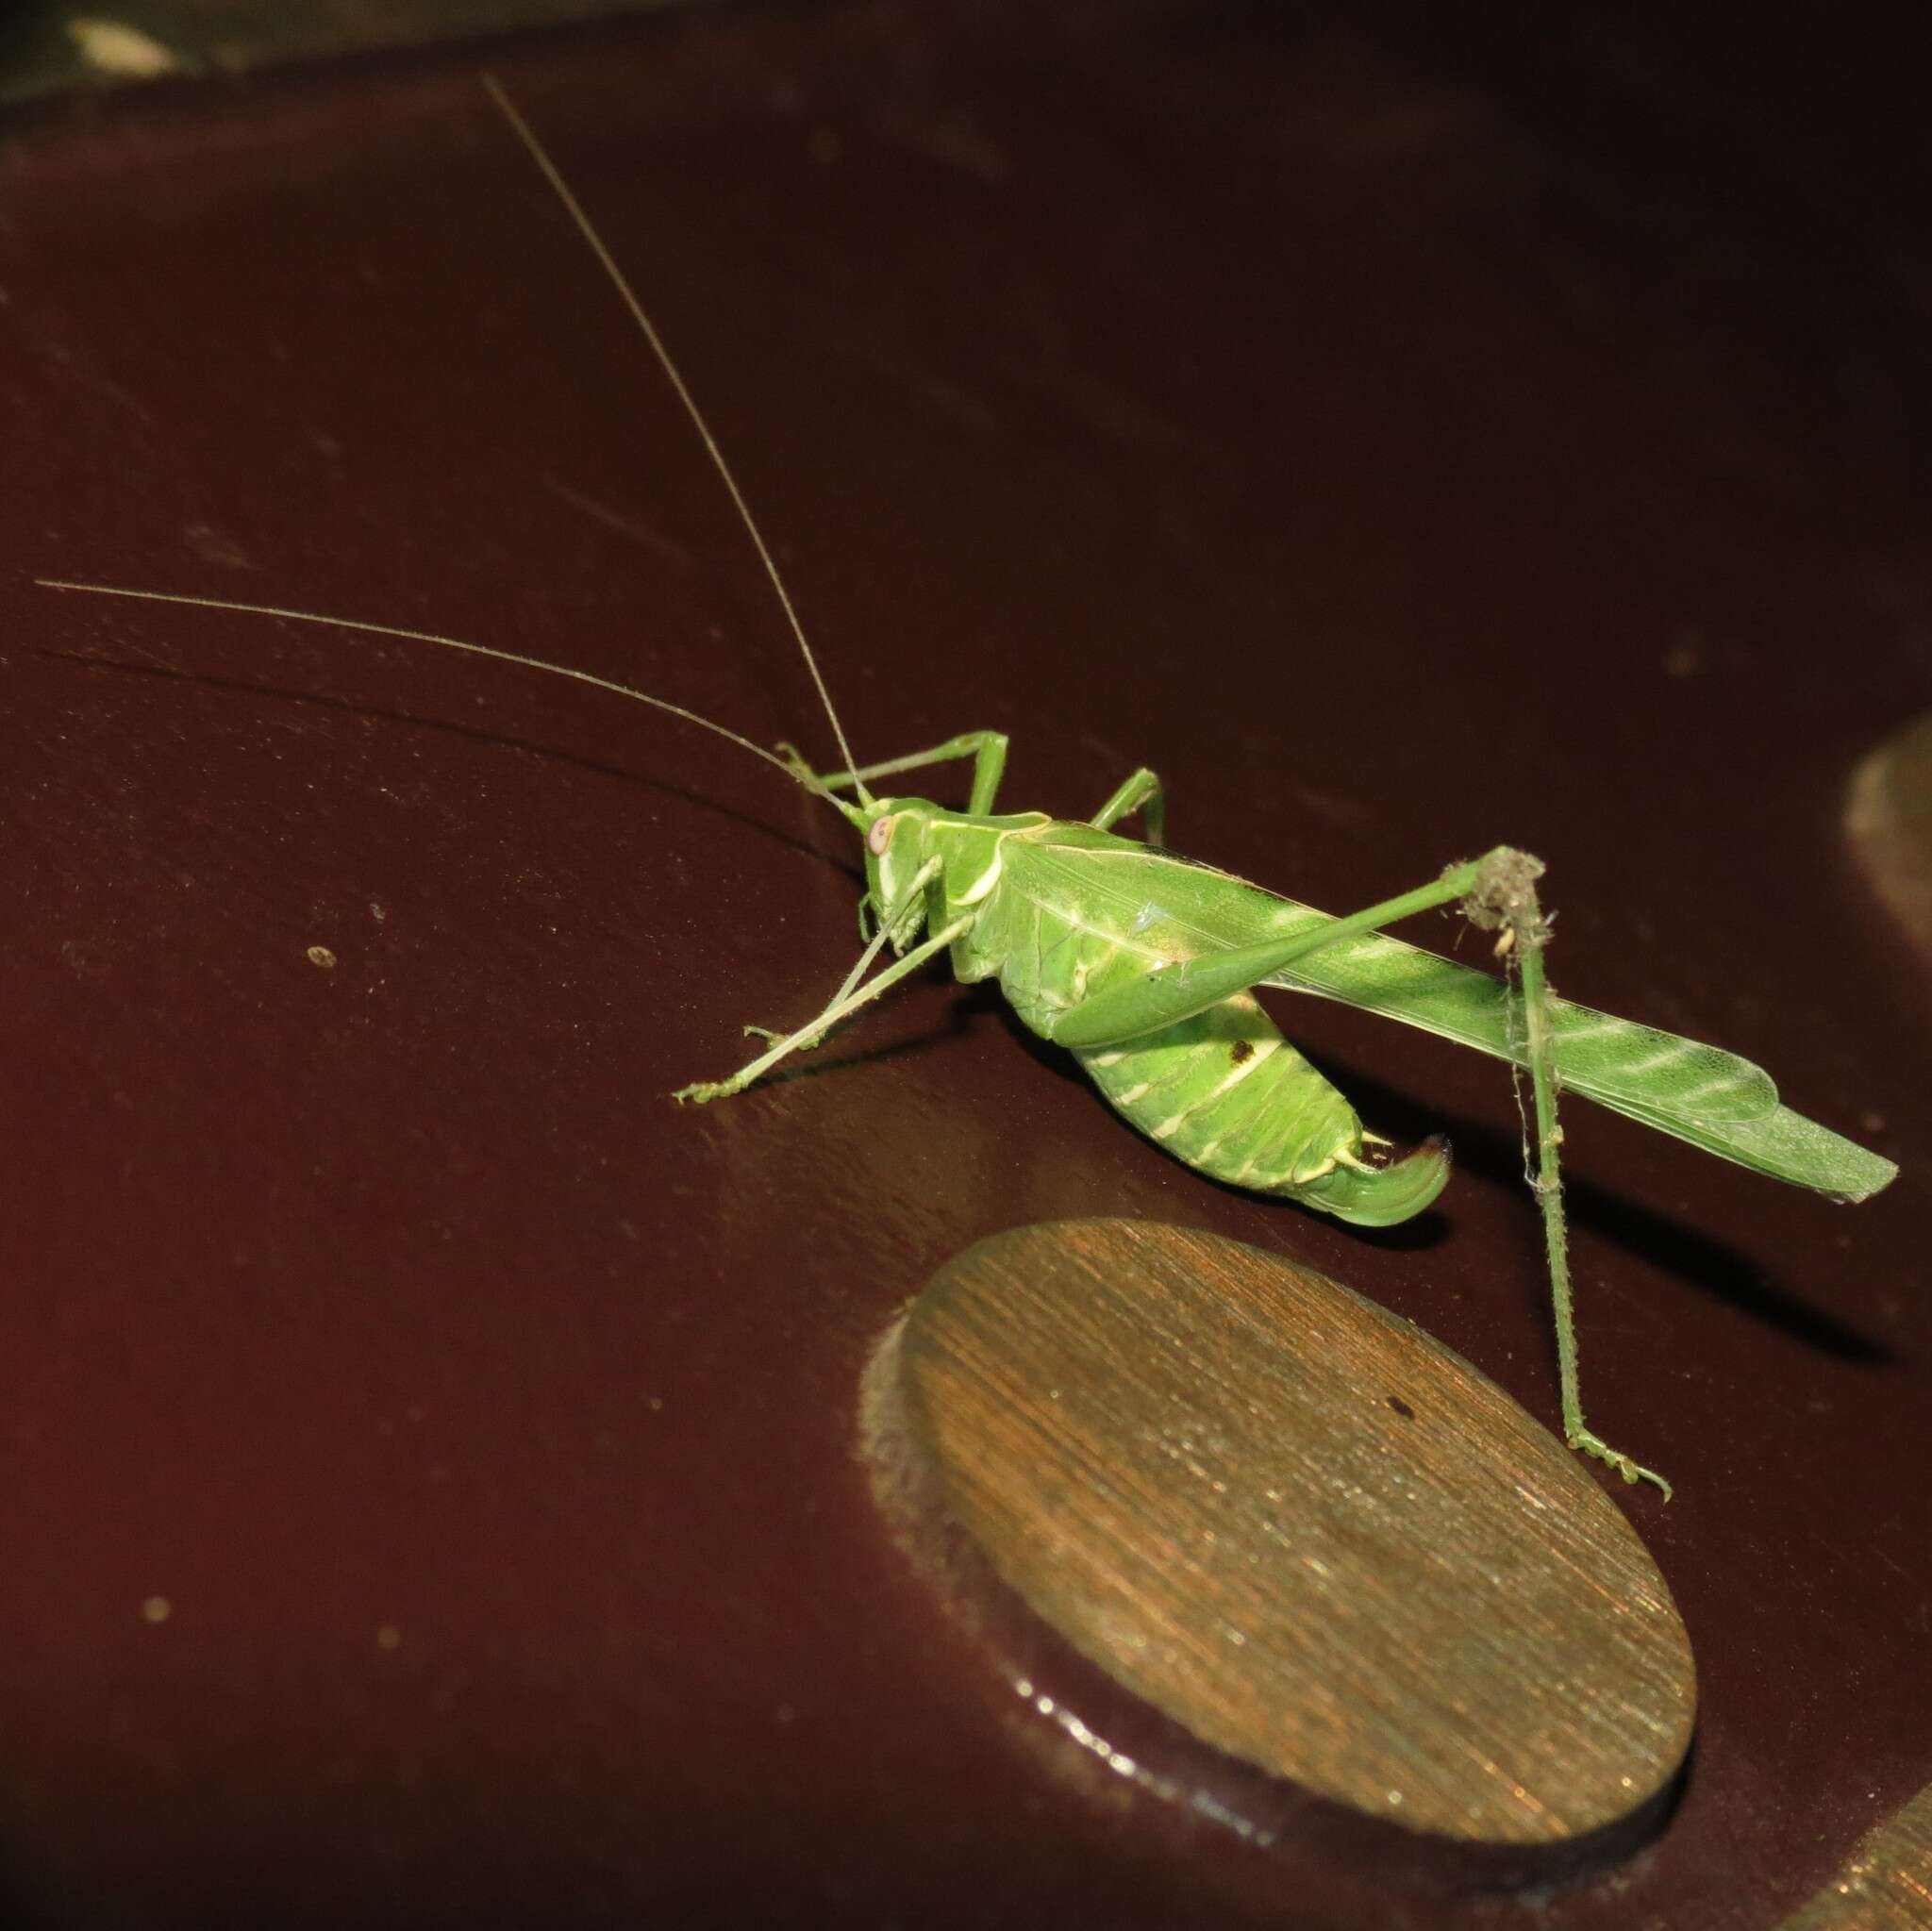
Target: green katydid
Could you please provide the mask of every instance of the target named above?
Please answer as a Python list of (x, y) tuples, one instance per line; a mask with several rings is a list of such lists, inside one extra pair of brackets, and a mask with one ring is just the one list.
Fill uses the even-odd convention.
[[(1665, 1482), (1588, 1429), (1580, 1403), (1559, 1169), (1558, 1086), (1760, 1173), (1852, 1203), (1870, 1197), (1895, 1175), (1892, 1164), (1782, 1106), (1769, 1075), (1735, 1055), (1557, 999), (1543, 976), (1548, 924), (1535, 891), (1540, 861), (1504, 847), (1347, 918), (1334, 918), (1163, 849), (1164, 792), (1152, 770), (1139, 769), (1085, 822), (995, 810), (1008, 737), (980, 730), (884, 763), (857, 766), (794, 608), (742, 492), (655, 326), (551, 158), (499, 87), (486, 84), (619, 292), (695, 426), (764, 566), (830, 722), (843, 769), (821, 774), (787, 745), (774, 752), (682, 707), (587, 672), (455, 638), (261, 605), (47, 579), (47, 587), (267, 615), (460, 649), (608, 689), (715, 733), (774, 765), (843, 815), (863, 841), (861, 924), (874, 927), (855, 965), (818, 1014), (783, 1035), (754, 1027), (768, 1046), (728, 1078), (685, 1087), (675, 1098), (699, 1104), (738, 1094), (920, 968), (945, 956), (962, 983), (993, 978), (1031, 1031), (1073, 1052), (1106, 1098), (1135, 1127), (1201, 1174), (1372, 1226), (1406, 1221), (1431, 1204), (1449, 1177), (1448, 1145), (1439, 1139), (1392, 1159), (1339, 1091), (1288, 1043), (1253, 994), (1260, 985), (1319, 994), (1433, 1032), (1528, 1070), (1533, 1096), (1535, 1179), (1551, 1273), (1565, 1440), (1633, 1481)], [(1453, 904), (1496, 936), (1507, 980), (1410, 946), (1382, 929), (1413, 914)], [(874, 795), (870, 783), (968, 758), (973, 770), (964, 811), (912, 795)], [(1138, 813), (1149, 837), (1140, 843), (1115, 828)]]

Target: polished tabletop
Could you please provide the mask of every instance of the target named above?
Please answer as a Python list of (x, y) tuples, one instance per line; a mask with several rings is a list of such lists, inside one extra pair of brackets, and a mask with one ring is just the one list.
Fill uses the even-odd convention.
[[(1543, 857), (1563, 992), (1761, 1060), (1791, 1105), (1900, 1161), (1903, 1178), (1857, 1209), (1801, 1196), (1579, 1102), (1565, 1112), (1586, 1393), (1601, 1432), (1673, 1477), (1676, 1497), (1613, 1490), (1675, 1594), (1700, 1672), (1699, 1732), (1675, 1811), (1650, 1847), (1543, 1900), (1549, 1930), (1760, 1931), (1795, 1908), (1932, 1775), (1927, 1199), (1932, 964), (1859, 867), (1844, 822), (1855, 773), (1932, 705), (1924, 480), (1926, 173), (1905, 69), (1882, 49), (1772, 27), (1749, 48), (1612, 8), (1561, 9), (1532, 39), (1392, 7), (1324, 27), (1250, 8), (887, 4), (712, 10), (42, 100), (14, 111), (0, 143), (0, 1150), (1, 1883), (25, 1923), (1474, 1926), (1495, 1898), (1233, 1833), (1104, 1772), (1022, 1700), (901, 1555), (857, 1457), (864, 1364), (909, 1296), (975, 1239), (1067, 1215), (1173, 1222), (1280, 1252), (1416, 1320), (1548, 1422), (1557, 1402), (1537, 1230), (1503, 1069), (1380, 1021), (1284, 996), (1274, 1011), (1386, 1134), (1451, 1136), (1458, 1172), (1423, 1221), (1370, 1235), (1202, 1180), (1130, 1132), (988, 991), (922, 978), (774, 1086), (697, 1111), (667, 1097), (818, 1009), (856, 956), (856, 847), (839, 820), (733, 746), (584, 686), (391, 638), (37, 589), (45, 576), (284, 607), (457, 636), (592, 671), (829, 761), (831, 734), (727, 496), (621, 306), (478, 81), (487, 65), (541, 133), (675, 350), (770, 538), (858, 757), (878, 759), (984, 725), (1012, 733), (1008, 803), (1084, 817), (1140, 762), (1164, 776), (1175, 849), (1340, 913), (1506, 840)], [(1446, 915), (1411, 937), (1481, 957)]]

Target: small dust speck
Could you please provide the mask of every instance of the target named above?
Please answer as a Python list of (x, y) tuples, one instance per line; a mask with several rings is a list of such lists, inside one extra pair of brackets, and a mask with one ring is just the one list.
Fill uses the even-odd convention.
[(403, 1638), (399, 1629), (395, 1624), (386, 1623), (377, 1628), (375, 1635), (375, 1643), (378, 1648), (385, 1651), (392, 1651), (400, 1646)]
[(1663, 668), (1667, 676), (1681, 680), (1694, 677), (1704, 669), (1705, 654), (1703, 638), (1695, 632), (1689, 632), (1664, 651)]
[(378, 902), (371, 902), (369, 907), (373, 919), (379, 924), (386, 922), (387, 914), (386, 908)]
[(1392, 1393), (1386, 1397), (1388, 1406), (1397, 1414), (1407, 1420), (1414, 1421), (1416, 1412), (1412, 1407), (1400, 1396)]
[(143, 1620), (153, 1625), (166, 1622), (172, 1614), (172, 1605), (169, 1599), (158, 1594), (150, 1596), (143, 1601), (141, 1612)]
[(317, 967), (325, 970), (332, 970), (338, 962), (336, 955), (326, 946), (316, 944), (307, 948), (306, 956), (310, 962)]

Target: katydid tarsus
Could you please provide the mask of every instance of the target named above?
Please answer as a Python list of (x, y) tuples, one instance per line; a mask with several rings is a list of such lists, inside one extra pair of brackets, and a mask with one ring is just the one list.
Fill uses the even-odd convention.
[[(729, 1077), (685, 1087), (675, 1098), (695, 1104), (736, 1096), (916, 971), (945, 957), (962, 983), (993, 978), (1028, 1028), (1074, 1054), (1108, 1101), (1135, 1127), (1200, 1174), (1372, 1226), (1403, 1222), (1429, 1206), (1449, 1177), (1448, 1145), (1433, 1139), (1399, 1159), (1285, 1039), (1254, 996), (1262, 985), (1318, 994), (1453, 1039), (1528, 1073), (1532, 1099), (1524, 1132), (1551, 1273), (1564, 1436), (1573, 1448), (1602, 1459), (1628, 1480), (1663, 1481), (1588, 1428), (1580, 1402), (1560, 1173), (1557, 1090), (1579, 1093), (1734, 1162), (1842, 1201), (1862, 1201), (1892, 1179), (1892, 1164), (1782, 1106), (1769, 1075), (1736, 1055), (1557, 999), (1543, 975), (1549, 925), (1535, 891), (1541, 862), (1508, 847), (1445, 869), (1414, 890), (1346, 918), (1331, 917), (1163, 849), (1164, 792), (1153, 770), (1139, 769), (1085, 822), (995, 809), (1008, 739), (987, 729), (866, 767), (855, 763), (800, 621), (741, 491), (655, 326), (557, 166), (500, 87), (485, 83), (626, 306), (691, 419), (758, 552), (828, 718), (843, 768), (821, 774), (788, 745), (772, 750), (669, 701), (566, 665), (398, 626), (221, 599), (47, 579), (47, 587), (277, 617), (458, 649), (593, 684), (716, 733), (777, 768), (845, 817), (862, 842), (864, 949), (823, 1009), (789, 1032), (746, 1027), (767, 1045)], [(1453, 906), (1495, 935), (1505, 978), (1412, 947), (1383, 928), (1431, 908)], [(966, 808), (870, 787), (953, 761), (971, 761)], [(1149, 841), (1124, 838), (1116, 827), (1138, 814)]]

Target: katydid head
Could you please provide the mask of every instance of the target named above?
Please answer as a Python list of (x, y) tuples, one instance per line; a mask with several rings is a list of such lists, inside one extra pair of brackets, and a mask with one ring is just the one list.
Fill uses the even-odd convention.
[(919, 875), (934, 857), (933, 824), (942, 814), (941, 807), (924, 798), (903, 797), (874, 800), (863, 814), (866, 892), (864, 902), (882, 923), (895, 907), (900, 912), (887, 934), (894, 951), (903, 954), (917, 939), (926, 918), (925, 895), (914, 889)]

